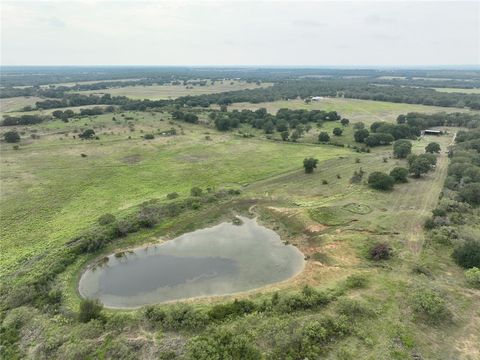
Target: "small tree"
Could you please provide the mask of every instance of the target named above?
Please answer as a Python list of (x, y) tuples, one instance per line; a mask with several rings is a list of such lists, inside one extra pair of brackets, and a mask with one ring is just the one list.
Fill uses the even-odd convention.
[(330, 137), (327, 132), (320, 132), (318, 138), (319, 142), (328, 142), (330, 139)]
[(16, 143), (20, 141), (20, 136), (17, 131), (9, 131), (3, 134), (4, 140), (8, 143)]
[(356, 130), (360, 130), (365, 128), (365, 126), (363, 122), (357, 122), (353, 124), (353, 128)]
[(408, 174), (408, 169), (401, 167), (394, 167), (396, 168), (392, 169), (389, 175), (398, 183), (404, 183), (408, 182), (407, 178)]
[(439, 144), (435, 142), (431, 142), (425, 147), (425, 151), (428, 153), (439, 153), (441, 149)]
[(101, 225), (105, 225), (110, 224), (116, 221), (116, 217), (113, 215), (108, 213), (103, 215), (98, 218), (98, 223)]
[(101, 312), (103, 308), (103, 306), (99, 300), (97, 299), (93, 300), (89, 299), (85, 299), (80, 302), (79, 320), (81, 322), (86, 323), (93, 319), (97, 319), (101, 317)]
[(394, 142), (393, 147), (393, 153), (396, 158), (406, 158), (410, 153), (411, 155), (412, 144), (410, 141), (406, 140), (398, 140)]
[(344, 131), (340, 128), (337, 127), (333, 129), (333, 134), (336, 136), (341, 136), (343, 132)]
[(312, 158), (305, 158), (303, 162), (304, 170), (305, 168), (305, 173), (313, 173), (314, 169), (317, 167), (318, 159), (315, 159), (311, 157)]
[[(369, 132), (367, 129), (360, 129), (356, 131), (355, 130), (354, 137), (355, 141), (358, 142), (362, 143), (368, 137), (370, 133)], [(355, 124), (356, 125), (359, 123)]]
[(287, 141), (289, 137), (289, 132), (287, 131), (282, 131), (281, 134), (280, 134), (283, 141)]
[(370, 174), (368, 178), (368, 182), (369, 186), (375, 189), (380, 190), (388, 190), (392, 189), (395, 182), (394, 178), (384, 173), (380, 172), (374, 172)]
[(350, 122), (349, 119), (345, 118), (344, 117), (341, 121), (341, 124), (344, 126), (348, 126)]

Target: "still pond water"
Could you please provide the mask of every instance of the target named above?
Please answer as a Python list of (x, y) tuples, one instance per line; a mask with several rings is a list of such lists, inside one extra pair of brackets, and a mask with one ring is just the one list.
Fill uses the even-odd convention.
[(257, 288), (287, 279), (302, 271), (304, 264), (304, 256), (295, 246), (283, 244), (277, 233), (258, 224), (256, 220), (243, 217), (239, 217), (242, 221), (241, 225), (226, 223), (184, 234), (177, 238), (159, 245), (152, 245), (136, 249), (120, 257), (113, 255), (108, 256), (108, 260), (92, 265), (86, 269), (79, 282), (79, 293), (86, 298), (98, 298), (106, 307), (129, 308), (175, 300), (214, 295), (225, 295)]

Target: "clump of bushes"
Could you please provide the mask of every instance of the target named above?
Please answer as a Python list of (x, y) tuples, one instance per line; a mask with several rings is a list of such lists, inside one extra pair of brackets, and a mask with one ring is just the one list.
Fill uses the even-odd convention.
[(355, 184), (361, 183), (362, 180), (365, 173), (364, 172), (362, 168), (360, 168), (359, 171), (355, 170), (354, 173), (350, 179), (350, 183)]
[(115, 216), (111, 214), (104, 214), (98, 218), (98, 223), (101, 225), (107, 225), (115, 222), (116, 220)]
[(408, 169), (401, 167), (395, 167), (395, 168), (391, 170), (389, 175), (393, 178), (396, 183), (404, 183), (408, 182), (407, 178), (408, 174)]
[(356, 289), (363, 288), (367, 287), (368, 283), (368, 277), (367, 277), (363, 274), (355, 274), (347, 277), (345, 281), (345, 286), (350, 289)]
[(148, 133), (149, 134), (146, 134), (142, 137), (146, 140), (151, 140), (155, 138), (154, 134)]
[(91, 299), (85, 299), (81, 301), (80, 306), (78, 317), (79, 321), (85, 323), (89, 322), (91, 320), (96, 319), (100, 319), (102, 314), (101, 313), (103, 309), (103, 305), (101, 303), (98, 299), (93, 300)]
[(15, 143), (19, 142), (21, 138), (17, 131), (8, 131), (3, 134), (4, 140), (8, 143)]
[(316, 168), (318, 163), (318, 159), (312, 158), (305, 158), (303, 162), (304, 169), (307, 174), (313, 173), (314, 169)]
[(474, 267), (470, 269), (465, 271), (465, 275), (467, 283), (472, 287), (480, 289), (480, 268), (476, 267)]
[(252, 346), (253, 341), (244, 335), (234, 335), (228, 331), (217, 330), (212, 334), (194, 337), (187, 345), (187, 359), (196, 360), (210, 360), (233, 359), (258, 360), (263, 358), (260, 351), (253, 345)]
[(173, 192), (168, 194), (167, 195), (167, 199), (172, 200), (179, 197), (179, 194), (175, 192)]
[(480, 267), (480, 241), (471, 239), (468, 239), (455, 247), (452, 256), (456, 263), (462, 267), (467, 268)]
[(256, 305), (252, 301), (246, 300), (239, 300), (235, 299), (233, 302), (224, 304), (218, 304), (213, 306), (208, 313), (210, 318), (213, 320), (223, 320), (230, 317), (236, 317), (241, 316), (245, 314), (251, 313), (256, 310)]
[(390, 190), (394, 187), (395, 180), (393, 177), (381, 172), (374, 172), (369, 175), (368, 180), (368, 184), (371, 188), (379, 190)]
[(390, 258), (392, 254), (392, 250), (390, 246), (386, 243), (377, 243), (370, 249), (369, 253), (370, 259), (377, 261), (382, 260), (386, 260)]

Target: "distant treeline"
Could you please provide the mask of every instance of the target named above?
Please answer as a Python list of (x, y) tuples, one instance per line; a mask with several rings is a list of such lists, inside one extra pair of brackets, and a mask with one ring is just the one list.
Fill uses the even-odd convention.
[(472, 128), (480, 127), (480, 114), (464, 113), (459, 112), (451, 113), (442, 113), (429, 114), (413, 112), (405, 115), (399, 115), (397, 119), (397, 124), (406, 124), (421, 130), (436, 126), (454, 126)]
[(189, 106), (201, 106), (206, 107), (212, 104), (225, 105), (240, 102), (256, 103), (299, 98), (306, 99), (313, 96), (341, 97), (400, 103), (431, 105), (445, 107), (469, 107), (473, 109), (480, 109), (480, 94), (440, 93), (432, 89), (394, 86), (379, 86), (371, 84), (364, 80), (345, 80), (307, 80), (289, 81), (277, 84), (272, 87), (234, 91), (221, 93), (181, 97), (174, 101)]
[[(24, 87), (10, 87), (2, 88), (0, 92), (0, 98), (7, 98), (23, 96), (34, 96), (48, 98), (60, 99), (76, 91), (97, 91), (115, 88), (134, 86), (142, 86), (163, 85), (167, 84), (189, 86), (206, 86), (209, 82), (206, 80), (190, 79), (182, 79), (172, 80), (171, 76), (159, 77), (133, 80), (113, 81), (107, 81), (84, 84), (77, 84), (69, 86), (56, 86), (42, 87), (38, 86)], [(218, 81), (231, 81), (231, 79), (225, 79), (209, 79), (213, 84)]]
[(443, 69), (352, 69), (318, 68), (293, 68), (223, 67), (40, 67), (2, 67), (0, 74), (0, 81), (4, 87), (17, 86), (31, 86), (70, 82), (115, 80), (132, 79), (156, 79), (154, 81), (200, 79), (214, 79), (218, 80), (226, 78), (253, 81), (264, 81), (273, 82), (312, 77), (327, 77), (331, 78), (354, 77), (361, 77), (373, 79), (384, 76), (412, 78), (416, 77), (425, 78), (480, 80), (480, 72), (476, 70), (465, 69), (461, 70)]

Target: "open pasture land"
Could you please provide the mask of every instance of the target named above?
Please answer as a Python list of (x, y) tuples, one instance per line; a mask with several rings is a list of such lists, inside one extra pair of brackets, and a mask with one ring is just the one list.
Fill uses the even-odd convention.
[(11, 98), (0, 98), (0, 114), (3, 113), (17, 111), (21, 110), (24, 106), (30, 106), (34, 107), (36, 102), (46, 100), (39, 97), (15, 97)]
[(322, 100), (312, 102), (308, 104), (299, 99), (293, 100), (268, 102), (255, 104), (247, 103), (234, 103), (227, 108), (230, 110), (239, 109), (237, 110), (248, 109), (253, 110), (264, 107), (271, 113), (275, 113), (281, 108), (314, 110), (337, 111), (341, 116), (349, 119), (355, 122), (360, 121), (368, 125), (376, 121), (381, 121), (394, 122), (399, 115), (411, 112), (436, 113), (437, 112), (463, 112), (471, 110), (456, 108), (447, 108), (432, 106), (366, 100), (342, 98), (323, 98)]
[(435, 90), (439, 92), (456, 93), (475, 94), (480, 94), (480, 88), (434, 88)]
[(125, 96), (134, 99), (174, 99), (183, 96), (188, 96), (217, 93), (237, 90), (252, 89), (271, 86), (273, 84), (267, 83), (263, 83), (259, 85), (255, 83), (249, 83), (242, 81), (225, 80), (221, 81), (217, 81), (212, 85), (211, 81), (208, 81), (207, 85), (203, 86), (190, 84), (186, 85), (173, 85), (169, 84), (163, 85), (141, 86), (133, 86), (113, 88), (103, 90), (99, 90), (80, 91), (81, 94), (102, 94), (107, 93), (113, 96)]
[[(153, 198), (163, 198), (172, 191), (186, 196), (193, 186), (208, 187), (241, 186), (278, 174), (300, 168), (303, 157), (312, 156), (325, 160), (347, 154), (347, 149), (325, 146), (308, 146), (261, 141), (254, 139), (246, 140), (230, 134), (225, 134), (197, 125), (179, 124), (171, 125), (161, 114), (125, 113), (126, 117), (134, 118), (135, 130), (131, 131), (126, 121), (121, 124), (113, 123), (111, 114), (64, 124), (60, 120), (22, 129), (25, 139), (18, 150), (12, 150), (12, 145), (2, 144), (1, 176), (2, 184), (2, 225), (3, 240), (1, 244), (2, 274), (18, 266), (20, 262), (38, 255), (65, 242), (101, 215), (108, 212), (115, 213)], [(101, 140), (84, 141), (72, 138), (80, 129), (94, 128)], [(173, 126), (179, 135), (168, 137), (158, 137), (149, 141), (140, 138), (145, 132), (156, 133), (168, 130)], [(31, 133), (41, 137), (35, 140), (29, 139)], [(205, 133), (210, 133), (207, 141)]]
[[(371, 189), (366, 183), (369, 174), (375, 171), (388, 172), (396, 166), (406, 167), (406, 160), (393, 158), (391, 146), (374, 147), (370, 153), (357, 153), (351, 148), (317, 144), (314, 139), (318, 130), (331, 132), (340, 122), (325, 122), (320, 129), (315, 128), (297, 143), (269, 140), (264, 133), (245, 126), (226, 132), (216, 131), (208, 120), (208, 112), (199, 112), (199, 125), (172, 120), (168, 112), (118, 112), (74, 119), (67, 123), (55, 120), (32, 126), (16, 127), (23, 137), (18, 150), (5, 143), (1, 144), (1, 208), (0, 277), (10, 282), (42, 271), (43, 259), (55, 258), (66, 243), (107, 213), (118, 216), (136, 211), (139, 204), (156, 198), (165, 203), (167, 194), (176, 192), (186, 200), (192, 187), (240, 189), (241, 195), (224, 203), (208, 205), (164, 221), (154, 227), (115, 240), (99, 252), (81, 255), (55, 279), (55, 289), (62, 292), (62, 307), (69, 313), (78, 309), (77, 279), (84, 266), (94, 258), (142, 244), (156, 242), (223, 220), (230, 220), (236, 212), (235, 201), (244, 204), (240, 211), (248, 212), (306, 254), (306, 264), (303, 272), (290, 280), (246, 293), (234, 294), (235, 298), (252, 300), (259, 304), (270, 300), (275, 290), (283, 300), (308, 284), (320, 291), (335, 290), (343, 293), (329, 304), (307, 311), (253, 313), (213, 324), (218, 331), (236, 335), (248, 333), (263, 352), (272, 351), (271, 335), (288, 340), (292, 335), (285, 329), (303, 329), (303, 323), (327, 316), (343, 318), (342, 305), (350, 301), (359, 306), (349, 327), (355, 330), (327, 348), (329, 358), (406, 359), (419, 352), (424, 358), (471, 359), (470, 355), (478, 353), (480, 327), (477, 314), (478, 295), (463, 287), (463, 273), (447, 254), (425, 244), (423, 223), (436, 206), (445, 179), (448, 161), (447, 150), (457, 129), (448, 128), (448, 134), (438, 137), (425, 137), (413, 141), (413, 153), (422, 153), (429, 142), (437, 141), (442, 149), (435, 169), (419, 179), (409, 178), (408, 183), (395, 185), (393, 190), (385, 192)], [(183, 354), (185, 344), (193, 335), (210, 333), (210, 327), (192, 332), (167, 332), (151, 326), (145, 319), (143, 310), (130, 312), (104, 309), (107, 319), (125, 317), (129, 322), (124, 329), (105, 329), (92, 339), (82, 339), (78, 333), (81, 325), (74, 322), (58, 324), (42, 315), (35, 315), (25, 326), (30, 330), (39, 326), (56, 331), (52, 336), (73, 339), (65, 348), (89, 344), (102, 336), (111, 336), (122, 341), (162, 337), (161, 347)], [(335, 110), (352, 121), (342, 136), (331, 139), (351, 146), (353, 122), (395, 121), (396, 116), (418, 106), (343, 99), (326, 99), (334, 101), (324, 110)], [(433, 285), (442, 290), (454, 320), (436, 328), (416, 319), (410, 301), (412, 290)], [(394, 251), (390, 260), (379, 262), (369, 260), (369, 250), (375, 243), (388, 243)], [(255, 109), (265, 105), (271, 112), (283, 108), (321, 108), (318, 103), (307, 105), (298, 100), (250, 105)], [(232, 296), (191, 300), (192, 307), (201, 311), (212, 309), (212, 303), (232, 302)], [(313, 174), (305, 174), (301, 163), (305, 157), (316, 157), (319, 162)], [(367, 285), (345, 290), (345, 279), (352, 275), (363, 278)], [(84, 141), (78, 139), (79, 131), (93, 128), (100, 139)], [(159, 351), (157, 341), (139, 340), (146, 350)], [(352, 183), (350, 178), (361, 169), (365, 172), (360, 182)], [(427, 268), (428, 277), (414, 272), (418, 268)], [(177, 136), (160, 135), (174, 127)], [(143, 140), (144, 134), (156, 134), (153, 140)], [(243, 137), (239, 131), (252, 133), (254, 137)], [(31, 352), (34, 344), (25, 349)]]

